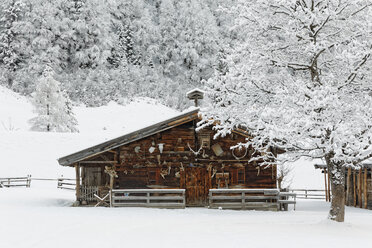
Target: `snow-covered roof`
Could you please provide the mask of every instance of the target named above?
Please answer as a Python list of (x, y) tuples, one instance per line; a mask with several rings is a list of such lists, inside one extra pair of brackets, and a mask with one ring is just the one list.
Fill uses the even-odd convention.
[(194, 108), (193, 110), (183, 113), (174, 117), (138, 130), (119, 137), (88, 148), (72, 154), (62, 157), (58, 159), (59, 164), (65, 166), (70, 166), (75, 163), (87, 158), (97, 155), (110, 150), (114, 149), (118, 147), (135, 141), (169, 129), (178, 126), (196, 119), (198, 116), (199, 108)]
[(198, 88), (194, 88), (196, 89), (193, 89), (187, 92), (186, 95), (188, 98), (189, 96), (190, 95), (196, 93), (200, 93), (204, 95), (205, 93), (206, 92)]

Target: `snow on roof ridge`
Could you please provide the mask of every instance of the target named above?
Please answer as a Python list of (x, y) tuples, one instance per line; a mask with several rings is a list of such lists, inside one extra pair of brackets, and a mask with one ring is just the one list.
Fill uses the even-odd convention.
[(194, 91), (199, 91), (203, 93), (205, 93), (205, 91), (198, 88), (195, 88), (191, 90), (187, 92), (186, 91), (186, 96), (190, 94), (191, 93), (196, 92)]

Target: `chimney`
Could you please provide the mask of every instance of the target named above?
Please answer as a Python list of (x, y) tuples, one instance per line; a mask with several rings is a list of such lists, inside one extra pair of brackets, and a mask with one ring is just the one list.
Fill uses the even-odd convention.
[(195, 106), (196, 107), (198, 107), (198, 101), (199, 99), (203, 99), (204, 97), (204, 91), (201, 90), (197, 88), (194, 89), (186, 93), (187, 98), (191, 100), (194, 100)]

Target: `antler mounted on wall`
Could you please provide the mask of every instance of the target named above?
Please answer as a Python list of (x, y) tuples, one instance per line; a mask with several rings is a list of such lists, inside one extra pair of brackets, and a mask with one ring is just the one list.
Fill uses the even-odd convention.
[(187, 143), (188, 147), (189, 148), (191, 152), (194, 152), (192, 153), (196, 156), (199, 155), (202, 150), (203, 150), (202, 145), (196, 153), (192, 148), (191, 148), (189, 143)]

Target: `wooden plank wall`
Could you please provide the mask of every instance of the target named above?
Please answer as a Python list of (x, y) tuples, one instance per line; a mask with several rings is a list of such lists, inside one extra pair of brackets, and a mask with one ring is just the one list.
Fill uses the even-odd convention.
[[(109, 165), (114, 165), (118, 176), (115, 180), (114, 188), (128, 189), (149, 188), (183, 188), (196, 190), (195, 184), (205, 188), (202, 191), (205, 196), (205, 201), (210, 188), (226, 187), (231, 188), (276, 188), (276, 167), (259, 167), (257, 163), (248, 163), (249, 158), (254, 155), (254, 151), (250, 149), (235, 150), (233, 155), (230, 147), (246, 140), (244, 136), (236, 134), (229, 135), (223, 138), (213, 139), (215, 133), (210, 129), (205, 129), (198, 133), (195, 132), (195, 122), (190, 122), (123, 146), (95, 157), (86, 160), (85, 169), (83, 169), (83, 185), (99, 184), (104, 185), (108, 183), (104, 171), (104, 164), (99, 163), (95, 164), (89, 162), (96, 161), (110, 161)], [(202, 137), (209, 137), (209, 143), (207, 147), (199, 151)], [(211, 147), (217, 143), (223, 152), (218, 157)], [(194, 176), (188, 175), (193, 168), (199, 168), (194, 170)], [(195, 191), (195, 196), (200, 194)]]
[(349, 168), (347, 171), (346, 182), (346, 190), (345, 188), (346, 194), (345, 203), (347, 206), (351, 206), (368, 209), (372, 209), (372, 180), (371, 169), (368, 168), (354, 169)]

